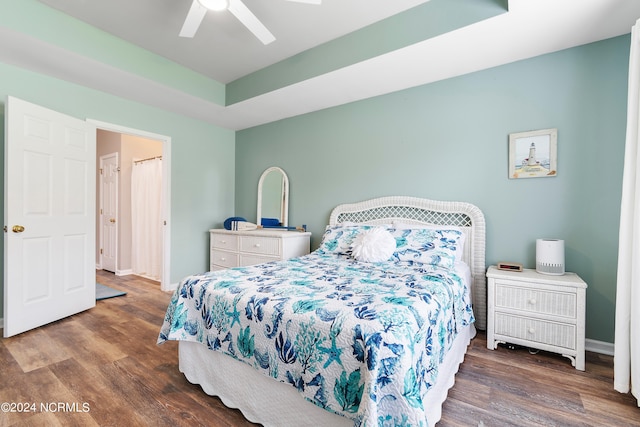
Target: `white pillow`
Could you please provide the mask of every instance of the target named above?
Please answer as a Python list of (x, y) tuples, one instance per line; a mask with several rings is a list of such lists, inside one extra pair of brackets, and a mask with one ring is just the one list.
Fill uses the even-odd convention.
[(370, 262), (381, 262), (389, 260), (392, 256), (396, 248), (396, 240), (389, 231), (381, 227), (375, 227), (362, 232), (355, 237), (352, 246), (352, 254), (355, 259), (359, 261)]

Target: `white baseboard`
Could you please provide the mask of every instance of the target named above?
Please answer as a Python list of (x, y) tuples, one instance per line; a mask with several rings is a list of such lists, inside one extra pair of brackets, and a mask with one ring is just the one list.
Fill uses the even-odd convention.
[(128, 269), (126, 270), (116, 270), (115, 275), (118, 276), (122, 276), (134, 274), (132, 269)]
[[(125, 270), (117, 270), (113, 273), (117, 276), (123, 276), (133, 274), (133, 273), (132, 269), (129, 269)], [(96, 264), (96, 270), (103, 270), (102, 266), (100, 264)]]
[(614, 355), (614, 345), (615, 344), (596, 340), (589, 339), (585, 339), (585, 350), (601, 354), (612, 356)]

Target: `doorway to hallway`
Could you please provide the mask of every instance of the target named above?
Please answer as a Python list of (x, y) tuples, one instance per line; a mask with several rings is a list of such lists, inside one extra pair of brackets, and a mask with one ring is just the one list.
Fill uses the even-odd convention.
[[(97, 164), (98, 182), (103, 181), (103, 185), (98, 183), (96, 219), (97, 229), (96, 268), (114, 272), (118, 276), (133, 274), (159, 281), (163, 290), (169, 290), (169, 269), (170, 159), (170, 138), (165, 136), (105, 123), (95, 122), (97, 130)], [(134, 235), (138, 230), (133, 221), (135, 199), (132, 199), (132, 180), (134, 167), (148, 163), (153, 160), (161, 162), (158, 180), (158, 204), (154, 209), (157, 216), (157, 232), (153, 239), (142, 238), (143, 242), (150, 240), (155, 241), (157, 258), (153, 264), (158, 267), (153, 270), (135, 271), (135, 256)], [(109, 177), (108, 167), (113, 167), (115, 179)], [(108, 162), (117, 159), (117, 165)], [(145, 253), (147, 249), (142, 249), (137, 253)], [(102, 173), (100, 163), (104, 161)], [(114, 204), (116, 208), (106, 209)], [(118, 182), (113, 184), (107, 184), (112, 181)]]

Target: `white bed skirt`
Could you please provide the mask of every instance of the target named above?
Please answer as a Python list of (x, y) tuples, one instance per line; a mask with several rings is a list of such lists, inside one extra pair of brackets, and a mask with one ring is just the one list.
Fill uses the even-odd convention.
[[(330, 427), (353, 426), (353, 421), (325, 410), (306, 400), (291, 385), (279, 382), (258, 372), (248, 365), (219, 352), (208, 350), (202, 343), (182, 341), (179, 344), (179, 369), (191, 383), (200, 385), (206, 394), (218, 396), (227, 407), (240, 409), (247, 420), (267, 426)], [(431, 426), (440, 420), (442, 405), (447, 396), (449, 389), (453, 386), (458, 368), (464, 359), (469, 342), (475, 335), (475, 327), (471, 325), (459, 334), (440, 368), (437, 382), (429, 391), (424, 401), (428, 403), (427, 416)]]

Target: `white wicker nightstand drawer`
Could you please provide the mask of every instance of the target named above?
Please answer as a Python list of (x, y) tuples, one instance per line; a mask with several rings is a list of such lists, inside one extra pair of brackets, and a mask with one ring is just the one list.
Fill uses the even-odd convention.
[(497, 312), (495, 315), (495, 334), (498, 335), (545, 344), (572, 350), (576, 350), (576, 326), (571, 324), (566, 324), (523, 317)]
[(563, 292), (543, 290), (524, 286), (519, 286), (495, 280), (495, 305), (496, 309), (502, 308), (565, 317), (569, 319), (575, 319), (577, 315), (577, 296), (575, 292)]
[(280, 246), (281, 239), (270, 237), (242, 236), (240, 238), (240, 251), (273, 256), (278, 257), (280, 256), (280, 252), (281, 244)]

